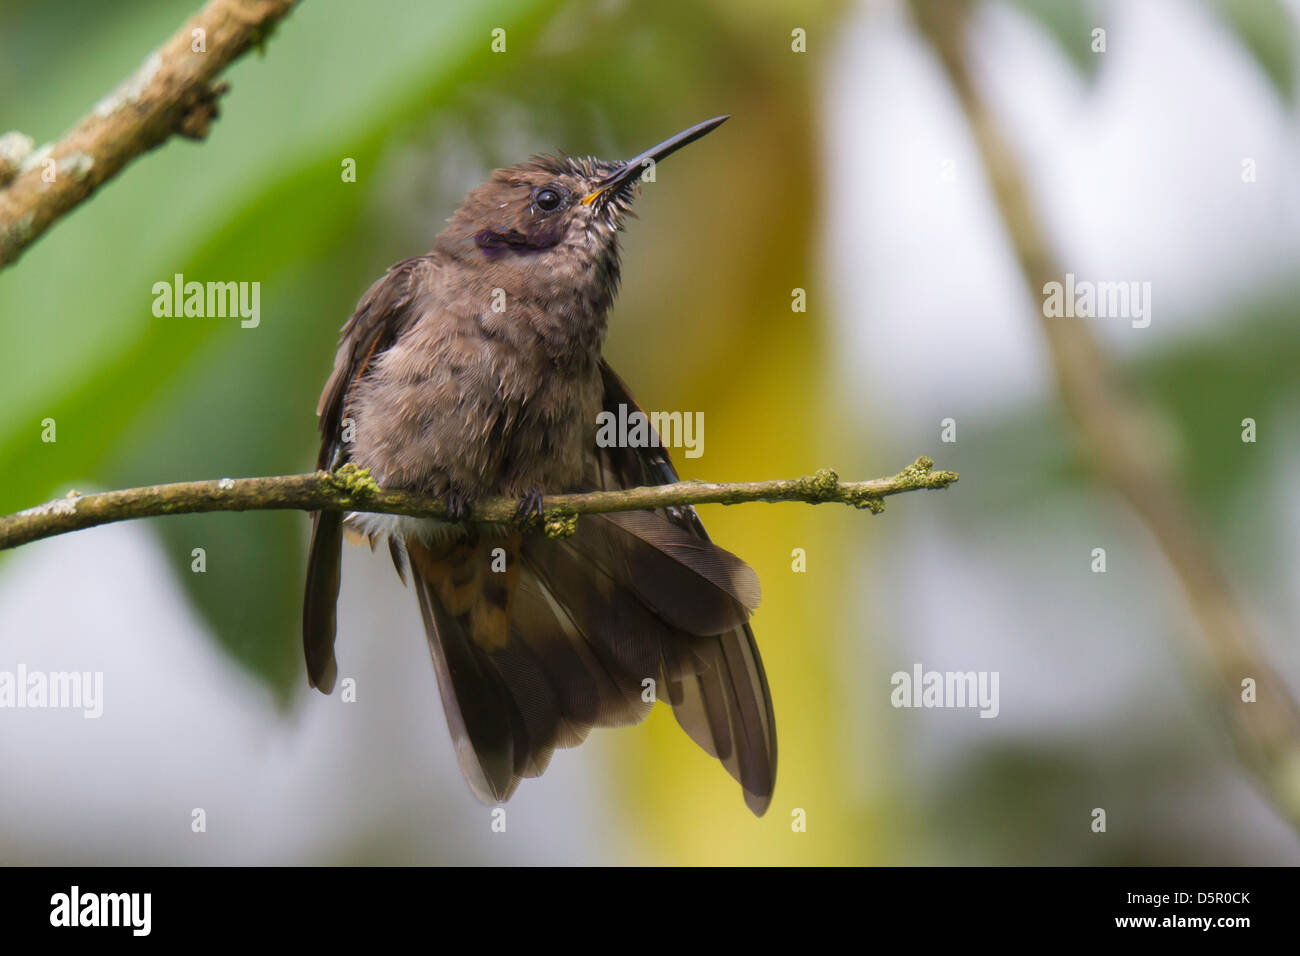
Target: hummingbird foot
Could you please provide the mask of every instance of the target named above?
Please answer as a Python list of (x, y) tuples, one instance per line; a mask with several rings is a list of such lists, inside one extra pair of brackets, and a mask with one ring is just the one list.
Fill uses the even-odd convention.
[(469, 496), (459, 491), (451, 490), (445, 495), (446, 516), (447, 520), (453, 522), (459, 522), (469, 517), (472, 511), (472, 501)]
[(540, 489), (533, 488), (526, 492), (521, 498), (515, 514), (516, 520), (525, 521), (533, 516), (540, 518), (543, 512), (543, 494)]

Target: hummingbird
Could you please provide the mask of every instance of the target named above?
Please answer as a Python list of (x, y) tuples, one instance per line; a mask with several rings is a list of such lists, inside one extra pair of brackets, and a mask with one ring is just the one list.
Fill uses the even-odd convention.
[(304, 600), (303, 637), (308, 683), (328, 695), (336, 684), (336, 612), (343, 538), (386, 544), (400, 578), (416, 592), (444, 710), (461, 769), (473, 793), (486, 804), (504, 803), (524, 778), (541, 775), (556, 749), (579, 745), (592, 728), (639, 723), (657, 700), (667, 701), (682, 729), (738, 781), (749, 809), (760, 817), (771, 802), (778, 756), (771, 694), (749, 619), (760, 599), (758, 576), (741, 559), (712, 543), (693, 507), (582, 516), (572, 536), (553, 539), (521, 527), (470, 522), (475, 501), (492, 495), (517, 498), (520, 519), (541, 515), (543, 494), (617, 489), (679, 481), (667, 450), (654, 439), (639, 447), (602, 447), (597, 443), (598, 415), (639, 406), (601, 354), (620, 275), (619, 236), (649, 168), (724, 123), (722, 116), (697, 124), (625, 162), (542, 154), (497, 171), (469, 193), (427, 253), (397, 263), (369, 288), (344, 326), (335, 362), (318, 404), (321, 469), (366, 468), (381, 487), (425, 492), (446, 502), (446, 520), (325, 511), (314, 514)]

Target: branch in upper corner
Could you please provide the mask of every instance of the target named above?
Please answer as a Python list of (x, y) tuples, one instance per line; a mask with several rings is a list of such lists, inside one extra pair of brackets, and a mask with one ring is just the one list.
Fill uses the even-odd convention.
[[(333, 473), (186, 482), (84, 495), (76, 493), (18, 513), (0, 517), (0, 550), (88, 527), (136, 518), (176, 514), (256, 510), (359, 511), (444, 519), (447, 507), (441, 499), (411, 492), (380, 489), (366, 471), (349, 464)], [(577, 515), (712, 503), (733, 504), (761, 501), (838, 502), (880, 513), (884, 497), (916, 490), (945, 488), (959, 479), (954, 471), (934, 471), (932, 460), (924, 456), (895, 476), (859, 482), (841, 482), (831, 469), (822, 469), (813, 475), (794, 479), (729, 483), (691, 481), (619, 490), (544, 496), (541, 522), (547, 535), (555, 537), (573, 533)], [(479, 523), (517, 524), (518, 500), (494, 497), (476, 503), (470, 520)]]
[(13, 132), (0, 137), (0, 269), (16, 260), (46, 230), (139, 155), (163, 143), (174, 134), (202, 140), (217, 112), (216, 98), (227, 88), (213, 81), (234, 60), (261, 43), (296, 4), (298, 0), (211, 0), (113, 92), (99, 102), (81, 122), (58, 142), (31, 152), (31, 139)]

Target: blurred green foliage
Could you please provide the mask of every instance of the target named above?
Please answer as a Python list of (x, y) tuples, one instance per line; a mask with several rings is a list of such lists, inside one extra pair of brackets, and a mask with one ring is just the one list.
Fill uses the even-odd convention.
[[(1208, 9), (1222, 19), (1267, 78), (1280, 97), (1289, 103), (1294, 101), (1297, 36), (1295, 23), (1280, 0), (1203, 0)], [(1108, 4), (1095, 0), (1008, 0), (1012, 5), (1031, 17), (1051, 36), (1060, 49), (1082, 74), (1090, 78), (1097, 73), (1101, 59), (1092, 51), (1092, 30), (1097, 27), (1106, 28)], [(1108, 42), (1122, 42), (1115, 38), (1108, 38)]]
[(1296, 79), (1297, 32), (1295, 20), (1281, 0), (1208, 0), (1210, 8), (1220, 15), (1264, 72), (1282, 99), (1288, 103), (1294, 103)]

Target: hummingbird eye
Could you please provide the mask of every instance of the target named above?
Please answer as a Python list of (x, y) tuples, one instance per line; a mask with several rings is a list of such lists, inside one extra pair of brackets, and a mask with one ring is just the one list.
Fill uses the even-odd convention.
[(544, 212), (550, 212), (556, 210), (562, 205), (564, 198), (562, 191), (555, 187), (547, 186), (539, 189), (533, 194), (533, 202), (536, 208)]

